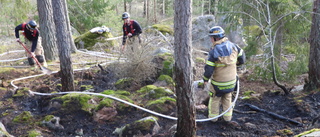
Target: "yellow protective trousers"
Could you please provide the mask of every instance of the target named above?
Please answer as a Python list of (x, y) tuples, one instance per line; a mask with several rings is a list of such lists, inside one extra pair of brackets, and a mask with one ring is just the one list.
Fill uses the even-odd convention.
[[(231, 105), (232, 107), (232, 91), (231, 93), (227, 93), (221, 96), (222, 97), (218, 97), (213, 93), (212, 97), (211, 95), (210, 97), (208, 107), (208, 116), (209, 118), (217, 116), (220, 114), (220, 105), (222, 105), (222, 112), (226, 111)], [(233, 106), (228, 112), (223, 115), (224, 120), (227, 121), (231, 121), (232, 117), (233, 110)], [(215, 122), (219, 119), (214, 119), (211, 121)], [(212, 93), (213, 90), (211, 90)], [(212, 89), (214, 88), (210, 88)]]
[[(38, 37), (38, 40), (36, 48), (34, 52), (36, 56), (42, 56), (44, 61), (40, 64), (46, 67), (47, 65), (45, 58), (44, 52), (41, 41), (41, 37)], [(28, 50), (31, 52), (32, 43), (33, 42), (26, 39), (25, 42), (27, 44), (25, 44)], [(26, 50), (26, 54), (28, 58), (31, 58), (31, 56)]]

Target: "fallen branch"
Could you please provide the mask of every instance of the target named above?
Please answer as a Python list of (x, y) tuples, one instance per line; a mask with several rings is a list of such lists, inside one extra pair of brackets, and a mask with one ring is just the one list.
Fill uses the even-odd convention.
[(291, 122), (292, 123), (299, 125), (297, 126), (302, 126), (303, 124), (299, 122), (285, 117), (272, 112), (270, 112), (266, 110), (260, 108), (256, 106), (249, 104), (245, 104), (245, 106), (247, 106), (252, 109), (256, 111), (258, 111), (266, 113), (278, 119), (279, 119)]

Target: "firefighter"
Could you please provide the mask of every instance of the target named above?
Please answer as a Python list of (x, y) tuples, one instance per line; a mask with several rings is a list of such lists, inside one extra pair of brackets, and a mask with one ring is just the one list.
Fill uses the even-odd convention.
[[(205, 87), (208, 87), (210, 97), (208, 107), (208, 117), (214, 117), (220, 115), (220, 102), (223, 108), (223, 112), (229, 108), (232, 104), (232, 93), (235, 89), (236, 84), (237, 80), (237, 65), (245, 64), (245, 55), (242, 49), (237, 45), (229, 41), (227, 37), (225, 37), (225, 32), (222, 27), (218, 26), (213, 26), (209, 31), (209, 36), (211, 41), (213, 45), (209, 52), (208, 59), (204, 68), (205, 70), (203, 77)], [(232, 118), (233, 106), (228, 112), (223, 115), (223, 119), (230, 122)], [(212, 122), (215, 122), (219, 119), (213, 119)], [(210, 81), (210, 84), (207, 82)]]
[[(122, 15), (122, 20), (124, 21), (123, 28), (123, 40), (121, 50), (124, 50), (125, 47), (129, 41), (131, 45), (134, 41), (139, 41), (137, 42), (141, 43), (140, 35), (142, 32), (141, 26), (139, 24), (136, 20), (131, 20), (130, 18), (130, 14), (126, 12), (125, 11)], [(132, 46), (131, 48), (133, 48)]]
[[(38, 61), (44, 66), (46, 67), (47, 65), (44, 54), (44, 52), (43, 48), (41, 44), (41, 38), (39, 32), (39, 31), (37, 28), (37, 23), (33, 20), (31, 20), (27, 23), (22, 23), (15, 27), (15, 33), (16, 41), (19, 42), (20, 42), (19, 30), (20, 31), (22, 31), (24, 36), (25, 36), (25, 42), (26, 46), (29, 50), (33, 56), (35, 56)], [(26, 53), (26, 54), (28, 58), (29, 65), (33, 67), (35, 64), (35, 62), (31, 55), (27, 52)]]

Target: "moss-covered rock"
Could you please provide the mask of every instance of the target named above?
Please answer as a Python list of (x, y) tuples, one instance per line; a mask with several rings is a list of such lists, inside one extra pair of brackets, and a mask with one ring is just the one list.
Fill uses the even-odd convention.
[(22, 97), (26, 95), (29, 95), (29, 88), (24, 87), (19, 89), (18, 89), (14, 95), (12, 96), (15, 97)]
[(163, 97), (159, 99), (152, 101), (154, 100), (149, 101), (146, 106), (147, 108), (157, 112), (166, 114), (171, 112), (171, 111), (175, 109), (176, 105), (176, 100), (172, 98), (168, 97)]
[(168, 25), (160, 24), (156, 24), (152, 25), (152, 28), (159, 30), (161, 33), (166, 34), (166, 33), (172, 35), (174, 34), (174, 29)]
[(108, 38), (113, 38), (113, 35), (109, 32), (104, 32), (101, 34), (96, 33), (92, 33), (89, 31), (79, 36), (74, 40), (76, 47), (80, 49), (82, 48), (90, 50), (94, 49), (94, 47), (98, 45), (100, 46), (104, 46), (106, 47), (105, 51), (111, 50), (109, 49), (113, 47), (116, 45), (116, 41), (115, 40), (111, 40), (107, 41)]
[(119, 79), (115, 84), (115, 87), (118, 89), (123, 89), (130, 88), (131, 84), (133, 80), (132, 78), (121, 78), (123, 79)]
[(173, 75), (174, 59), (172, 54), (170, 53), (162, 53), (164, 54), (159, 54), (158, 56), (163, 59), (162, 65), (163, 63), (162, 70), (161, 74), (166, 75), (168, 75), (172, 77)]
[(71, 111), (83, 110), (91, 114), (91, 110), (95, 108), (96, 104), (89, 103), (89, 99), (90, 101), (93, 97), (89, 95), (85, 94), (73, 93), (69, 94), (67, 94), (63, 96), (59, 97), (56, 97), (51, 100), (61, 100), (63, 102), (62, 105), (62, 109), (66, 110)]
[(30, 111), (23, 111), (22, 113), (17, 116), (13, 119), (13, 122), (22, 123), (29, 123), (33, 121), (33, 117)]
[(175, 84), (171, 76), (167, 75), (160, 75), (157, 80), (160, 81), (164, 81), (168, 84), (166, 85), (172, 86), (176, 85)]
[(156, 117), (150, 116), (136, 121), (123, 127), (119, 128), (118, 128), (112, 133), (119, 134), (119, 136), (148, 136), (153, 135), (158, 133), (160, 129), (160, 127), (157, 121), (158, 120)]
[[(121, 102), (115, 101), (112, 99), (108, 98), (104, 98), (99, 104), (97, 108), (95, 109), (98, 110), (99, 110), (104, 107), (116, 107), (117, 109), (117, 110), (121, 111), (129, 107), (130, 107), (130, 106), (126, 104)], [(134, 103), (135, 102), (128, 97), (131, 95), (130, 92), (121, 90), (116, 91), (112, 90), (106, 90), (100, 93), (103, 94), (110, 95), (112, 96), (126, 101), (132, 103)]]
[(162, 97), (169, 96), (174, 94), (171, 90), (163, 87), (158, 87), (154, 85), (148, 85), (141, 88), (141, 89), (136, 92), (139, 93), (142, 98), (149, 99), (157, 99)]

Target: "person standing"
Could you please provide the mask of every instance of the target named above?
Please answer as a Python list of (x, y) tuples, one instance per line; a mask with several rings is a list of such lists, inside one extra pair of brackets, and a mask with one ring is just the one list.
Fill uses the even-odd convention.
[[(208, 113), (208, 117), (214, 117), (220, 115), (220, 101), (224, 112), (230, 107), (232, 107), (228, 112), (223, 115), (223, 119), (226, 121), (231, 121), (232, 119), (233, 108), (232, 103), (232, 93), (235, 89), (236, 83), (238, 79), (237, 76), (237, 65), (241, 65), (245, 63), (245, 54), (241, 48), (237, 45), (229, 41), (227, 37), (225, 37), (225, 32), (222, 27), (218, 26), (213, 26), (209, 31), (209, 35), (210, 39), (213, 44), (213, 46), (210, 51), (204, 68), (205, 70), (203, 77), (205, 87), (209, 90), (210, 100), (209, 98)], [(213, 119), (212, 122), (215, 122), (219, 119)], [(212, 82), (208, 85), (209, 80)]]
[[(128, 12), (124, 12), (122, 15), (122, 20), (124, 21), (123, 28), (123, 38), (121, 50), (123, 51), (124, 50), (126, 45), (130, 42), (130, 44), (138, 40), (140, 44), (141, 42), (140, 35), (142, 32), (141, 26), (139, 24), (136, 20), (131, 20), (130, 18), (130, 14)], [(132, 47), (131, 47), (132, 49), (134, 48)]]
[[(37, 28), (37, 23), (33, 20), (31, 20), (27, 23), (22, 23), (15, 27), (15, 34), (16, 40), (17, 42), (21, 42), (20, 39), (19, 31), (22, 31), (25, 38), (25, 44), (27, 48), (31, 53), (39, 62), (42, 65), (46, 67), (47, 65), (44, 54), (44, 52), (43, 48), (41, 44), (41, 38), (39, 32), (39, 31)], [(27, 57), (28, 57), (28, 61), (30, 66), (34, 66), (35, 62), (31, 55), (26, 51)]]

